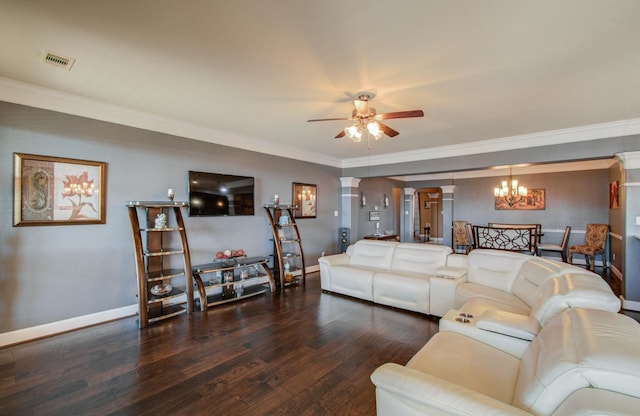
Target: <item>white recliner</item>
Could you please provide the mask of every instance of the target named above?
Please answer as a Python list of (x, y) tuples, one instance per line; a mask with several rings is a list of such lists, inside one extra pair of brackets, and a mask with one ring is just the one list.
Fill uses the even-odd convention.
[(376, 386), (377, 416), (448, 415), (604, 415), (637, 415), (640, 408), (640, 325), (627, 316), (611, 312), (591, 309), (571, 308), (550, 318), (519, 358), (486, 343), (455, 332), (439, 332), (404, 366), (392, 363), (384, 364), (372, 374), (371, 379)]
[(549, 319), (568, 308), (585, 308), (619, 312), (622, 302), (613, 293), (607, 283), (598, 275), (563, 263), (534, 258), (521, 262), (522, 255), (485, 250), (477, 250), (470, 253), (467, 281), (458, 285), (456, 289), (456, 304), (460, 308), (448, 311), (440, 321), (440, 331), (458, 332), (488, 343), (519, 358), (532, 340)]

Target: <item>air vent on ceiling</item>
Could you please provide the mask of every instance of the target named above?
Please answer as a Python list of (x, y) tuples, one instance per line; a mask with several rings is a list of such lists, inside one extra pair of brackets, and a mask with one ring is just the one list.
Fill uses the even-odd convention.
[(74, 63), (75, 59), (62, 56), (62, 55), (54, 53), (50, 51), (44, 50), (43, 52), (42, 61), (49, 64), (65, 69), (70, 70)]

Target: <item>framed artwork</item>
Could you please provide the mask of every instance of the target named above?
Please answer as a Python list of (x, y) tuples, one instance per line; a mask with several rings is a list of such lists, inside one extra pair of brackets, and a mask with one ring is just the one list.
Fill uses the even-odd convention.
[(87, 224), (106, 224), (106, 163), (84, 160), (17, 153), (14, 153), (14, 226), (70, 225)]
[(292, 200), (295, 207), (293, 212), (294, 214), (294, 218), (316, 218), (317, 206), (317, 185), (312, 184), (294, 183), (293, 184), (292, 196), (293, 196)]
[(611, 209), (615, 209), (619, 208), (619, 180), (618, 182), (617, 180), (609, 184), (609, 208)]
[(546, 210), (546, 200), (545, 189), (541, 188), (537, 189), (529, 189), (526, 196), (519, 202), (510, 207), (503, 197), (495, 197), (495, 210)]
[(379, 221), (381, 220), (380, 211), (370, 211), (369, 214), (369, 221)]

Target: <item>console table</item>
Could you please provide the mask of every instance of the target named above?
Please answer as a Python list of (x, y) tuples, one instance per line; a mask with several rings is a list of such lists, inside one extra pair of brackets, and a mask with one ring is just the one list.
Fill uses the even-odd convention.
[(389, 240), (400, 241), (400, 236), (396, 234), (371, 234), (373, 235), (368, 235), (364, 236), (364, 239), (373, 240)]
[[(199, 294), (200, 311), (205, 312), (208, 307), (224, 303), (231, 302), (265, 293), (269, 289), (275, 292), (275, 283), (272, 272), (267, 265), (269, 259), (265, 257), (240, 257), (234, 258), (217, 260), (211, 263), (193, 266), (192, 275), (197, 287)], [(220, 289), (220, 293), (207, 294), (207, 288)], [(203, 280), (202, 274), (214, 274), (207, 280)], [(270, 284), (268, 288), (263, 285)]]

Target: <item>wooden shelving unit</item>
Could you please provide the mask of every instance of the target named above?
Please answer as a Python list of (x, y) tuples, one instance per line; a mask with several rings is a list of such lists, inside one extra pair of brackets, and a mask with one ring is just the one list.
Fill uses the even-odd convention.
[[(181, 210), (189, 206), (188, 202), (158, 201), (131, 201), (126, 203), (128, 210), (132, 229), (138, 286), (139, 316), (139, 327), (143, 328), (154, 322), (160, 321), (184, 313), (192, 313), (194, 300), (193, 291), (192, 269), (186, 232)], [(156, 222), (159, 216), (164, 216), (165, 220)]]
[[(278, 281), (280, 288), (299, 283), (305, 284), (306, 280), (306, 276), (302, 243), (298, 227), (295, 221), (294, 214), (295, 206), (291, 205), (278, 205), (268, 204), (263, 207), (267, 214), (273, 234), (274, 250), (274, 265), (273, 269), (274, 275), (278, 277)], [(281, 220), (282, 217), (289, 218), (285, 221)]]

